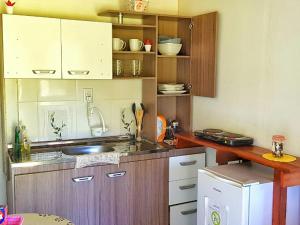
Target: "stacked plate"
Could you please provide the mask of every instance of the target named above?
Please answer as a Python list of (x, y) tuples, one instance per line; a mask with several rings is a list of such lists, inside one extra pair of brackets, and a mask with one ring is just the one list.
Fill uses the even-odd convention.
[(187, 92), (187, 91), (183, 89), (185, 89), (184, 84), (158, 84), (158, 91), (163, 94), (182, 94)]

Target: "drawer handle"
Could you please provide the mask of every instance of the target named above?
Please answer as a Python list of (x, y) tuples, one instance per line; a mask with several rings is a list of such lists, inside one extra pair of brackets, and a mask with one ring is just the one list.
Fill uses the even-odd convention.
[(186, 166), (195, 165), (197, 162), (197, 160), (195, 160), (191, 161), (181, 162), (179, 164), (182, 166)]
[(85, 176), (87, 177), (82, 177), (72, 178), (73, 182), (77, 183), (82, 182), (92, 181), (94, 178), (94, 176)]
[(33, 70), (31, 71), (35, 74), (55, 74), (56, 72), (56, 70)]
[(192, 210), (181, 211), (181, 214), (184, 215), (190, 215), (196, 213), (197, 213), (197, 209), (190, 209)]
[(192, 189), (196, 187), (196, 184), (193, 184), (189, 185), (179, 186), (179, 189), (182, 190)]
[(87, 75), (91, 72), (88, 70), (69, 70), (68, 73), (70, 75)]
[(108, 178), (112, 178), (121, 177), (125, 175), (126, 173), (126, 171), (121, 171), (123, 172), (110, 173), (106, 174)]

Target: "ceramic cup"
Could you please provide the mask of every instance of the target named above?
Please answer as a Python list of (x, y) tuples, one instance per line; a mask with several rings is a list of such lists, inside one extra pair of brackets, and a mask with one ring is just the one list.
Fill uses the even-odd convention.
[(146, 45), (145, 46), (145, 50), (146, 52), (150, 52), (151, 50), (152, 45), (148, 44)]
[(125, 49), (126, 47), (126, 42), (119, 38), (113, 38), (113, 50), (116, 51), (121, 51)]
[(144, 47), (144, 43), (138, 39), (130, 39), (129, 42), (130, 51), (139, 51)]

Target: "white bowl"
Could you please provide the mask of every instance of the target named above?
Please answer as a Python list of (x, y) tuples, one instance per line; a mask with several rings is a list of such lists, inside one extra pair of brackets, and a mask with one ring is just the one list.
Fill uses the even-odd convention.
[(177, 55), (180, 51), (182, 47), (182, 44), (169, 43), (165, 43), (163, 44), (158, 44), (158, 50), (162, 55), (166, 55), (173, 56)]

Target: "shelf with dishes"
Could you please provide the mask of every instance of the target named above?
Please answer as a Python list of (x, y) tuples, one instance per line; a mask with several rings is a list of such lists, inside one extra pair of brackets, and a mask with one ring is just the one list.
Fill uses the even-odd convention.
[(158, 97), (167, 96), (188, 96), (190, 95), (190, 91), (189, 86), (182, 83), (177, 84), (175, 83), (161, 83), (163, 84), (158, 84), (157, 90), (158, 92)]

